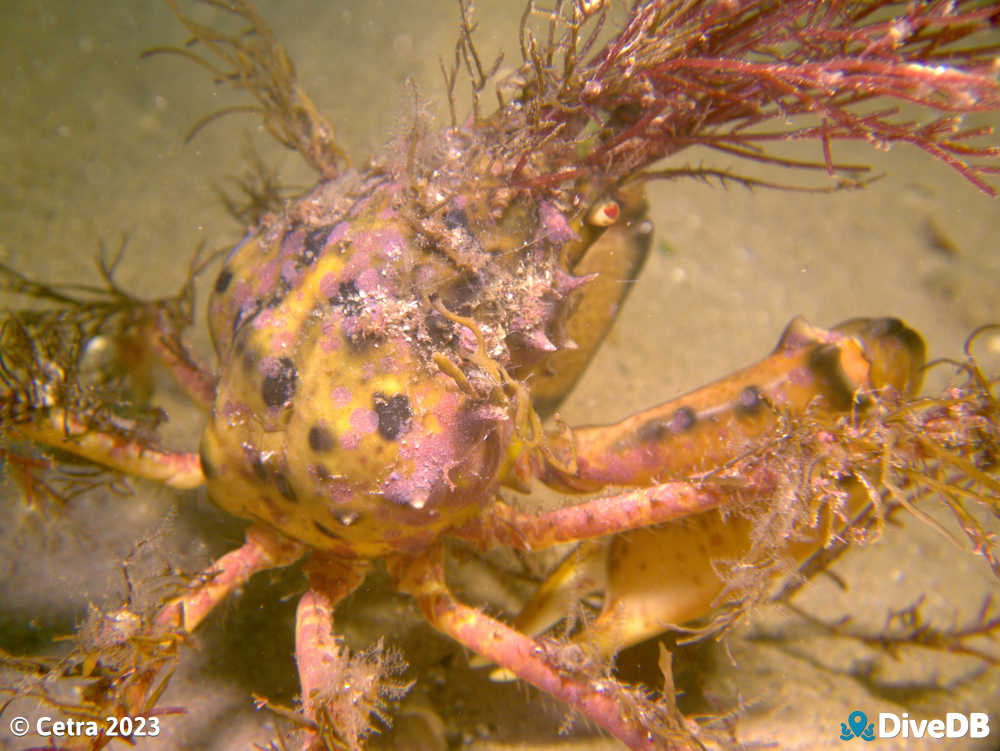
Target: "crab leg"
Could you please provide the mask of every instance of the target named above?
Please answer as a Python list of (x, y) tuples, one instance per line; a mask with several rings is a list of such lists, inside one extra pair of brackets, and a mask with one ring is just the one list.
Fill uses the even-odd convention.
[(244, 545), (221, 557), (203, 572), (201, 584), (164, 606), (154, 619), (154, 624), (161, 629), (180, 627), (186, 633), (193, 631), (215, 606), (233, 591), (247, 582), (254, 574), (270, 569), (286, 566), (296, 561), (304, 553), (301, 546), (260, 525), (254, 525), (247, 529)]
[[(253, 525), (247, 531), (244, 545), (220, 558), (203, 572), (200, 584), (163, 606), (137, 639), (137, 643), (143, 643), (147, 658), (111, 681), (112, 688), (103, 698), (104, 714), (129, 715), (154, 715), (156, 702), (172, 672), (170, 666), (176, 657), (176, 647), (181, 638), (192, 631), (225, 597), (255, 574), (268, 569), (289, 565), (302, 556), (303, 548), (263, 526)], [(96, 741), (82, 740), (68, 744), (67, 748), (95, 751), (109, 744), (114, 738), (102, 735)]]
[(179, 489), (193, 489), (205, 483), (198, 454), (172, 451), (158, 448), (150, 448), (137, 438), (90, 429), (84, 424), (63, 410), (52, 408), (44, 420), (19, 424), (13, 429), (28, 440), (79, 456), (95, 463), (133, 476), (151, 480)]
[(152, 325), (147, 333), (152, 351), (188, 396), (202, 409), (209, 410), (213, 404), (217, 380), (210, 370), (199, 360), (185, 343), (179, 334), (171, 335), (164, 334), (159, 328)]
[(388, 561), (390, 571), (396, 579), (398, 588), (413, 595), (430, 623), (471, 650), (506, 668), (520, 678), (560, 700), (587, 717), (634, 751), (679, 751), (690, 747), (675, 737), (659, 737), (651, 728), (670, 724), (669, 718), (647, 716), (665, 709), (651, 704), (640, 707), (626, 702), (625, 689), (610, 678), (580, 675), (559, 663), (560, 646), (548, 647), (478, 610), (458, 602), (449, 590), (445, 581), (441, 547), (437, 546), (416, 557), (395, 557)]
[[(211, 611), (233, 591), (247, 582), (251, 576), (262, 571), (289, 565), (298, 559), (304, 551), (301, 546), (260, 525), (254, 525), (247, 530), (244, 545), (220, 558), (203, 572), (200, 585), (163, 606), (154, 618), (152, 624), (153, 637), (158, 637), (179, 631), (185, 634), (191, 633)], [(131, 712), (144, 712), (150, 710), (150, 690), (165, 661), (155, 660), (130, 678), (125, 688), (122, 704)]]
[(542, 513), (521, 512), (500, 500), (470, 524), (454, 532), (455, 536), (486, 546), (504, 545), (529, 550), (540, 549), (562, 543), (599, 537), (669, 521), (721, 506), (732, 499), (730, 494), (709, 486), (701, 487), (689, 482), (672, 482), (593, 499), (571, 506)]
[[(311, 587), (300, 599), (296, 610), (295, 653), (305, 717), (315, 722), (321, 733), (328, 724), (336, 724), (336, 718), (327, 717), (324, 712), (327, 708), (325, 699), (341, 687), (345, 678), (345, 655), (347, 648), (332, 629), (334, 607), (361, 584), (370, 566), (369, 562), (316, 555), (310, 560), (306, 571)], [(302, 748), (307, 750), (318, 737), (313, 728), (302, 731)]]

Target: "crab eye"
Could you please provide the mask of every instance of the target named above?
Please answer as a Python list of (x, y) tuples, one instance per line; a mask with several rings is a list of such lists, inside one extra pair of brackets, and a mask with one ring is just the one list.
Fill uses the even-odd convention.
[(618, 203), (612, 199), (601, 199), (591, 207), (587, 214), (586, 219), (587, 223), (597, 227), (607, 227), (616, 223), (620, 215), (620, 208)]

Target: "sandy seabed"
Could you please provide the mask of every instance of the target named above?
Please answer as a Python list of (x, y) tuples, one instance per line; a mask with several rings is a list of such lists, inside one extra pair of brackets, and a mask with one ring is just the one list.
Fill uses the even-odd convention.
[[(650, 188), (656, 247), (607, 344), (560, 414), (570, 424), (608, 421), (697, 387), (765, 355), (795, 314), (825, 327), (855, 316), (896, 315), (923, 333), (933, 356), (958, 356), (971, 329), (1000, 319), (999, 206), (947, 168), (910, 148), (885, 153), (853, 145), (836, 147), (835, 158), (869, 163), (886, 176), (863, 191), (815, 195), (714, 188), (686, 181)], [(139, 61), (140, 50), (185, 39), (165, 5), (130, 0), (4, 2), (0, 21), (0, 261), (45, 280), (97, 280), (93, 261), (99, 241), (114, 246), (127, 234), (130, 248), (119, 279), (139, 296), (166, 295), (184, 280), (187, 259), (200, 242), (217, 249), (236, 242), (243, 231), (224, 212), (213, 187), (242, 172), (248, 143), (291, 184), (306, 186), (311, 178), (293, 154), (280, 151), (250, 117), (222, 119), (185, 146), (184, 135), (199, 116), (236, 101), (198, 67), (167, 56)], [(878, 748), (995, 748), (1000, 726), (1000, 677), (975, 661), (909, 651), (902, 662), (807, 628), (783, 610), (765, 608), (721, 641), (696, 650), (687, 680), (722, 710), (744, 703), (739, 738), (790, 749), (841, 748), (840, 725), (854, 709), (934, 718), (952, 710), (992, 712), (993, 741), (879, 741)], [(123, 597), (119, 565), (138, 539), (155, 539), (155, 558), (194, 570), (239, 543), (241, 525), (213, 509), (201, 493), (174, 494), (137, 483), (130, 497), (95, 494), (78, 499), (55, 520), (26, 522), (8, 484), (0, 517), (0, 648), (16, 653), (37, 651), (81, 620), (89, 603), (115, 608)], [(411, 77), (423, 105), (438, 113), (444, 98), (438, 60), (451, 60), (458, 12), (451, 0), (377, 1), (260, 0), (260, 9), (297, 62), (301, 82), (338, 129), (338, 139), (359, 162), (407, 124), (413, 113)], [(260, 577), (198, 632), (161, 704), (186, 707), (186, 714), (163, 717), (164, 737), (138, 748), (246, 749), (273, 736), (272, 717), (252, 710), (252, 692), (290, 704), (297, 688), (291, 652), (295, 595), (304, 588), (297, 571)], [(439, 715), (453, 745), (477, 749), (614, 748), (578, 723), (572, 736), (557, 737), (564, 710), (524, 686), (490, 684), (482, 671), (467, 670), (462, 650), (424, 625), (409, 599), (387, 593), (375, 580), (341, 608), (337, 625), (361, 646), (384, 634), (401, 645), (418, 680), (404, 724)], [(801, 594), (795, 603), (831, 621), (846, 613), (876, 628), (888, 612), (926, 595), (926, 611), (942, 624), (969, 621), (996, 584), (982, 560), (961, 553), (926, 525), (907, 519), (868, 549), (855, 551), (834, 567), (846, 590), (823, 578)], [(485, 59), (506, 46), (513, 65), (520, 2), (492, 0), (477, 3)], [(166, 387), (167, 442), (194, 449), (201, 417)], [(5, 731), (14, 704), (0, 722), (0, 750), (28, 747)], [(402, 731), (394, 739), (395, 748), (433, 748)], [(996, 367), (1000, 340), (986, 338), (981, 352)], [(209, 346), (200, 311), (195, 344), (207, 354)], [(778, 630), (787, 638), (771, 642), (754, 637)], [(209, 23), (213, 11), (201, 6), (194, 14)]]

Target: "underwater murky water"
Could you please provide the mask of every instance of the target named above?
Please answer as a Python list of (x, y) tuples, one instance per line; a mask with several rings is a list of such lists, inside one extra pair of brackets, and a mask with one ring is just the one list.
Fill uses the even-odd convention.
[[(658, 185), (650, 189), (656, 248), (611, 337), (561, 415), (571, 424), (607, 421), (704, 384), (769, 352), (787, 320), (800, 313), (821, 326), (862, 315), (898, 315), (926, 336), (931, 354), (957, 356), (970, 329), (1000, 319), (1000, 210), (959, 176), (914, 150), (873, 151), (862, 145), (838, 146), (833, 156), (847, 162), (869, 161), (884, 178), (862, 191), (827, 196), (723, 189), (687, 182)], [(213, 250), (236, 242), (242, 231), (224, 212), (213, 187), (245, 169), (243, 155), (250, 145), (292, 185), (310, 180), (295, 156), (276, 147), (251, 117), (225, 117), (185, 144), (185, 132), (205, 113), (238, 101), (195, 65), (167, 56), (138, 60), (145, 47), (181, 43), (185, 36), (164, 4), (131, 0), (7, 1), (0, 16), (0, 261), (44, 279), (97, 281), (93, 261), (98, 245), (130, 241), (120, 280), (139, 295), (166, 295), (184, 280), (187, 258), (202, 241)], [(753, 626), (701, 651), (699, 689), (724, 712), (738, 696), (747, 705), (740, 738), (805, 749), (839, 747), (839, 725), (854, 708), (937, 717), (947, 711), (991, 711), (1000, 733), (1000, 679), (968, 661), (912, 653), (904, 664), (799, 627), (786, 642), (753, 642), (747, 634), (788, 624), (784, 612), (758, 613)], [(0, 515), (0, 649), (30, 651), (80, 620), (88, 601), (112, 605), (122, 590), (117, 567), (137, 539), (155, 535), (157, 556), (192, 569), (238, 543), (240, 526), (213, 511), (198, 493), (177, 495), (138, 484), (132, 497), (87, 496), (56, 520), (23, 519), (13, 502)], [(439, 61), (452, 59), (458, 10), (452, 1), (261, 0), (258, 7), (297, 62), (301, 82), (338, 130), (338, 138), (357, 162), (412, 120), (415, 104), (444, 115)], [(295, 595), (303, 585), (293, 574), (255, 585), (205, 626), (162, 704), (187, 707), (187, 714), (163, 718), (172, 740), (145, 747), (235, 749), (268, 740), (267, 717), (254, 713), (248, 696), (254, 692), (289, 704), (296, 687), (290, 648)], [(525, 688), (490, 686), (482, 675), (455, 667), (464, 660), (458, 648), (432, 636), (405, 599), (361, 593), (340, 625), (364, 644), (386, 630), (398, 636), (419, 670), (416, 694), (476, 749), (507, 741), (538, 749), (555, 742), (562, 709)], [(850, 589), (820, 580), (796, 602), (829, 620), (846, 613), (877, 626), (887, 611), (926, 593), (928, 611), (948, 623), (970, 617), (996, 584), (981, 561), (960, 553), (939, 535), (911, 519), (869, 550), (853, 552), (834, 568)], [(476, 3), (485, 59), (505, 46), (514, 65), (520, 1)], [(168, 441), (194, 448), (199, 416), (169, 392)], [(1000, 361), (1000, 339), (983, 340), (984, 355)], [(21, 748), (0, 723), (0, 749)], [(917, 741), (880, 741), (880, 748), (919, 748)], [(972, 742), (931, 742), (926, 748), (973, 748)], [(207, 24), (217, 11), (199, 6), (194, 15)], [(200, 313), (198, 345), (208, 352)], [(705, 156), (693, 152), (681, 158), (695, 164)], [(583, 739), (560, 742), (580, 749)]]

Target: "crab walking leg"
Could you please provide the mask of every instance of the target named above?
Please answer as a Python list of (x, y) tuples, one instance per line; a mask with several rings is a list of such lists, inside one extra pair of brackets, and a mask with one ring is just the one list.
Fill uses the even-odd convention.
[(148, 332), (150, 345), (154, 353), (176, 382), (197, 405), (207, 411), (213, 406), (217, 380), (210, 370), (201, 363), (190, 349), (178, 335), (173, 337), (165, 335), (155, 326)]
[(163, 607), (154, 620), (154, 625), (161, 629), (180, 628), (188, 634), (195, 629), (211, 610), (233, 591), (244, 584), (255, 574), (266, 570), (290, 565), (300, 558), (304, 551), (302, 546), (263, 526), (254, 525), (247, 530), (243, 546), (223, 556), (204, 571), (201, 583), (189, 592), (175, 599)]
[(10, 428), (25, 439), (79, 456), (100, 465), (132, 476), (151, 480), (178, 489), (194, 489), (205, 483), (198, 454), (172, 451), (156, 448), (150, 448), (139, 439), (91, 429), (65, 411), (51, 408), (44, 420), (22, 423)]
[[(343, 682), (345, 653), (346, 647), (333, 631), (333, 615), (336, 605), (360, 585), (370, 567), (369, 562), (361, 560), (352, 561), (328, 556), (315, 555), (308, 563), (306, 571), (311, 588), (300, 598), (296, 613), (295, 640), (295, 657), (299, 676), (304, 715), (321, 729), (334, 718), (322, 716), (325, 707), (324, 696), (329, 696)], [(317, 735), (314, 729), (303, 730), (302, 748), (310, 748)]]
[[(106, 715), (155, 715), (155, 703), (172, 672), (178, 643), (183, 635), (189, 633), (229, 594), (258, 572), (291, 564), (303, 554), (303, 547), (262, 526), (254, 525), (247, 530), (244, 545), (222, 557), (204, 571), (201, 584), (161, 607), (142, 639), (159, 647), (147, 661), (120, 676), (105, 708)], [(94, 751), (107, 745), (114, 739), (109, 736), (101, 736), (97, 741), (83, 740), (79, 743), (70, 743), (66, 748)]]
[(647, 725), (638, 721), (634, 708), (624, 705), (618, 686), (610, 679), (576, 676), (556, 665), (557, 657), (538, 642), (480, 611), (458, 602), (450, 592), (445, 581), (441, 546), (436, 546), (427, 552), (415, 557), (396, 556), (388, 561), (390, 571), (396, 579), (398, 588), (414, 596), (428, 621), (438, 629), (473, 651), (506, 668), (518, 677), (577, 710), (634, 751), (684, 751), (689, 745), (656, 736)]
[[(518, 631), (530, 636), (536, 636), (566, 617), (583, 598), (595, 592), (602, 592), (607, 588), (608, 576), (608, 547), (617, 536), (596, 540), (585, 540), (575, 547), (537, 589), (511, 624)], [(515, 676), (502, 668), (491, 672), (490, 679), (498, 682), (514, 680)], [(491, 663), (478, 655), (469, 659), (470, 667), (480, 668)]]
[(164, 368), (192, 401), (204, 411), (211, 410), (218, 378), (204, 364), (187, 343), (182, 332), (190, 323), (177, 320), (172, 307), (165, 307), (155, 303), (141, 305), (133, 325), (129, 326), (126, 332), (117, 337), (119, 366), (138, 380), (145, 394), (152, 388), (151, 366), (156, 362)]
[(562, 543), (594, 538), (666, 522), (718, 507), (732, 500), (731, 494), (707, 485), (702, 486), (689, 482), (675, 482), (661, 484), (594, 499), (563, 508), (541, 513), (524, 513), (499, 500), (473, 522), (454, 532), (456, 536), (484, 546), (504, 545), (528, 550), (541, 549)]

